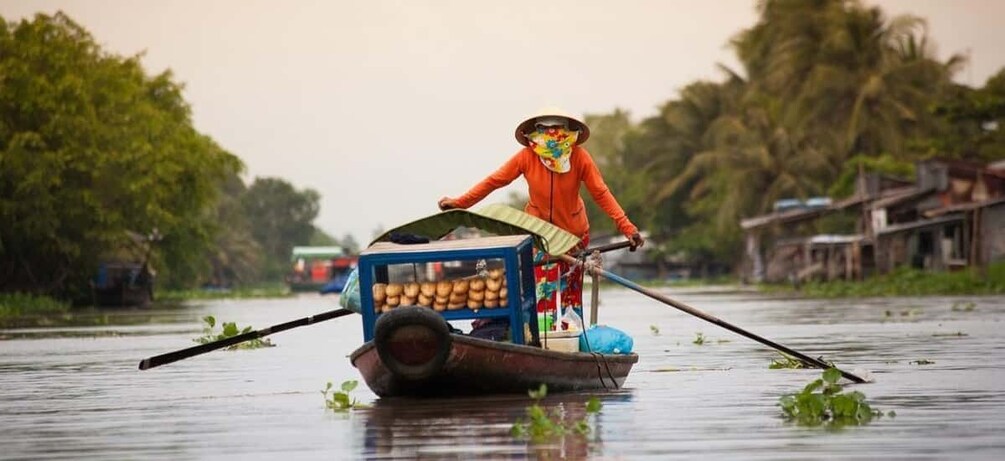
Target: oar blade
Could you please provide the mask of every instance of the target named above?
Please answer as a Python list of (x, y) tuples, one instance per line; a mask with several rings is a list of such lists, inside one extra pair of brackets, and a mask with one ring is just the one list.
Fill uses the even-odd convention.
[(208, 343), (202, 344), (144, 359), (139, 362), (138, 369), (145, 370), (167, 364), (237, 344), (267, 336), (271, 334), (298, 327), (322, 322), (355, 313), (347, 309), (338, 309), (276, 325), (263, 329)]

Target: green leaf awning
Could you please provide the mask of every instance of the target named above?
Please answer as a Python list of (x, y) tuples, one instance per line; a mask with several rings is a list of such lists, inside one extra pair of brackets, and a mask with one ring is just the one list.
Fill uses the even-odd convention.
[(551, 255), (565, 254), (579, 243), (580, 239), (574, 235), (550, 223), (504, 204), (492, 204), (476, 210), (452, 209), (419, 219), (387, 231), (375, 239), (371, 244), (382, 241), (390, 241), (391, 234), (411, 234), (426, 237), (432, 240), (438, 240), (461, 226), (475, 228), (498, 235), (509, 235), (530, 234), (534, 239), (537, 247)]

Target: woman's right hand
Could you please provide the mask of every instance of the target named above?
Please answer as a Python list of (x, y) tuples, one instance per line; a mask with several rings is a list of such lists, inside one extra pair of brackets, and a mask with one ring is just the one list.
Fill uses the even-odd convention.
[(438, 207), (443, 211), (452, 209), (459, 208), (456, 203), (454, 199), (447, 197), (442, 197), (438, 202)]

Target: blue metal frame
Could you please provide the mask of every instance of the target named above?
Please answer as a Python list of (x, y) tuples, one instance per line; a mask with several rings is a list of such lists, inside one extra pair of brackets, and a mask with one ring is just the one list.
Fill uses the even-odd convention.
[(379, 314), (374, 312), (374, 305), (372, 287), (377, 269), (395, 264), (424, 263), (450, 261), (489, 259), (501, 259), (504, 263), (509, 295), (507, 300), (500, 300), (499, 308), (481, 309), (476, 311), (466, 308), (439, 312), (447, 320), (456, 320), (486, 318), (509, 318), (512, 337), (514, 344), (525, 344), (523, 324), (528, 324), (534, 344), (539, 343), (539, 336), (536, 309), (536, 291), (533, 261), (533, 239), (528, 236), (513, 246), (495, 246), (483, 248), (441, 249), (423, 249), (424, 244), (402, 245), (403, 252), (384, 252), (373, 254), (362, 253), (358, 260), (364, 341), (372, 341), (374, 334), (374, 326)]

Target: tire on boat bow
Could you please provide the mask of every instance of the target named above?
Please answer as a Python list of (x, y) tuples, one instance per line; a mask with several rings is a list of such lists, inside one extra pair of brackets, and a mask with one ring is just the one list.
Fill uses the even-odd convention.
[(374, 328), (374, 341), (379, 357), (387, 369), (399, 377), (411, 380), (423, 380), (438, 373), (448, 358), (452, 342), (450, 330), (445, 320), (437, 313), (427, 308), (412, 306), (400, 307), (385, 313), (378, 318)]

